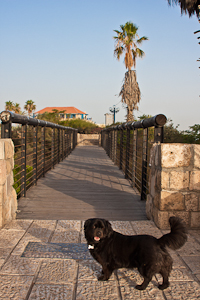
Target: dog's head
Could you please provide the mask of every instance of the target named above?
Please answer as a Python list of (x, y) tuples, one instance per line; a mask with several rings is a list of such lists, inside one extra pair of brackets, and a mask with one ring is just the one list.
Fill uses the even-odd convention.
[(111, 226), (110, 222), (104, 219), (92, 218), (94, 219), (89, 219), (85, 221), (84, 227), (85, 237), (88, 243), (94, 244), (99, 243), (99, 242), (107, 237), (110, 237), (113, 231)]

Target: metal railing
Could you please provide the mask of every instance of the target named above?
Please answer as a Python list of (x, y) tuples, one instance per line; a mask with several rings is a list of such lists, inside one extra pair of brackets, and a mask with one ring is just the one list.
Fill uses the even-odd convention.
[(150, 118), (139, 121), (134, 122), (130, 122), (115, 126), (103, 129), (101, 133), (102, 134), (101, 143), (107, 154), (112, 160), (125, 174), (125, 178), (130, 180), (133, 187), (136, 187), (139, 192), (141, 196), (141, 200), (145, 200), (147, 195), (149, 191), (148, 183), (149, 177), (149, 167), (150, 149), (153, 143), (162, 143), (164, 138), (163, 127), (168, 119), (164, 115), (160, 114)]
[(37, 119), (13, 113), (9, 111), (3, 111), (0, 115), (1, 123), (1, 138), (12, 138), (15, 147), (14, 162), (14, 187), (16, 190), (18, 198), (22, 196), (26, 196), (27, 189), (36, 184), (39, 178), (45, 175), (45, 173), (70, 154), (72, 150), (76, 147), (77, 141), (77, 129), (67, 127)]

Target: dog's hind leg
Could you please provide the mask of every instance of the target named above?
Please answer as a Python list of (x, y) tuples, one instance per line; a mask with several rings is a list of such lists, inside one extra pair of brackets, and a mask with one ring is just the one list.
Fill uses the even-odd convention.
[(159, 289), (162, 290), (167, 289), (165, 288), (169, 287), (169, 282), (168, 277), (169, 279), (169, 274), (168, 270), (163, 270), (159, 273), (162, 275), (163, 279), (163, 283), (159, 285), (158, 286)]
[(168, 256), (165, 256), (165, 263), (164, 265), (159, 272), (162, 275), (163, 279), (163, 283), (158, 286), (159, 289), (163, 290), (167, 288), (168, 286), (169, 288), (169, 278), (168, 280), (171, 271), (172, 269), (172, 263), (173, 263), (172, 259), (170, 255), (166, 255)]
[(139, 290), (142, 290), (146, 289), (146, 288), (151, 280), (152, 278), (152, 276), (148, 277), (144, 277), (144, 280), (142, 284), (140, 285), (136, 285), (135, 288)]

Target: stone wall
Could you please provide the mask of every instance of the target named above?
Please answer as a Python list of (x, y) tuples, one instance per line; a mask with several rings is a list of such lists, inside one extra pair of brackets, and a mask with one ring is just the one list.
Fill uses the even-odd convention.
[(0, 228), (13, 219), (15, 219), (16, 215), (17, 205), (17, 197), (15, 189), (13, 187), (13, 183), (14, 183), (13, 179), (14, 157), (14, 147), (13, 143), (11, 139), (0, 139)]
[(78, 132), (77, 137), (77, 145), (79, 146), (92, 145), (96, 145), (100, 146), (101, 144), (101, 135), (99, 134), (79, 134)]
[(149, 179), (150, 192), (147, 198), (146, 207), (146, 211), (148, 219), (152, 219), (159, 228), (164, 229), (169, 228), (168, 220), (170, 216), (178, 216), (183, 219), (189, 228), (200, 228), (200, 145), (180, 144), (154, 144), (151, 150), (150, 161), (151, 169)]

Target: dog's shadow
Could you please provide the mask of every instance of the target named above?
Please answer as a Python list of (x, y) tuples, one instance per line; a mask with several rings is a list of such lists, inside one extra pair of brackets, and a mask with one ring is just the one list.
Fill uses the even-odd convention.
[[(130, 287), (134, 287), (137, 285), (138, 285), (142, 284), (143, 280), (143, 278), (136, 269), (127, 269), (123, 268), (121, 269), (115, 270), (115, 273), (119, 282), (120, 285), (125, 285)], [(154, 285), (152, 286), (158, 288), (158, 283), (155, 276), (153, 276), (153, 277), (147, 288), (148, 290), (148, 287)]]
[[(143, 278), (136, 269), (132, 269), (120, 268), (122, 269), (115, 270), (108, 281), (109, 282), (111, 283), (116, 280), (118, 281), (120, 286), (128, 286), (132, 288), (139, 284), (142, 284), (143, 280)], [(79, 260), (79, 280), (93, 280), (98, 281), (98, 278), (101, 274), (101, 269), (102, 271), (101, 265), (92, 259), (90, 260)], [(148, 289), (149, 285), (152, 289), (152, 285), (157, 288), (158, 284), (157, 279), (156, 281), (155, 275), (152, 280), (149, 284), (147, 288)]]

